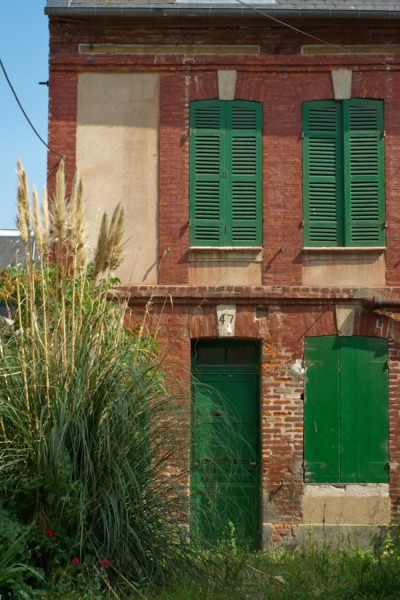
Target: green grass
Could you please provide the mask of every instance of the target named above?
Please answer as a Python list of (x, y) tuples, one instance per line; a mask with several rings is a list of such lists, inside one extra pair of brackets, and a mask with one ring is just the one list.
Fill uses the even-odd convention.
[[(362, 599), (371, 600), (396, 599), (400, 598), (400, 557), (398, 552), (381, 552), (378, 556), (360, 551), (331, 551), (325, 548), (310, 548), (294, 552), (284, 550), (239, 557), (232, 557), (221, 560), (221, 568), (225, 573), (225, 582), (214, 586), (205, 582), (203, 586), (184, 580), (174, 587), (157, 595), (157, 600), (289, 600), (312, 600), (320, 598), (324, 600), (339, 600)], [(272, 578), (277, 576), (284, 580), (284, 586)]]
[(67, 576), (62, 584), (40, 595), (43, 600), (49, 598), (53, 600), (96, 600), (102, 598), (128, 598), (146, 600), (356, 600), (398, 600), (400, 596), (400, 556), (398, 548), (383, 548), (378, 554), (368, 553), (360, 550), (348, 551), (334, 551), (324, 547), (310, 547), (299, 551), (279, 550), (267, 553), (237, 554), (215, 551), (209, 560), (220, 570), (217, 578), (206, 577), (194, 580), (191, 576), (179, 577), (174, 585), (167, 588), (149, 591), (144, 588), (138, 593), (132, 591), (119, 596), (107, 591), (95, 578), (82, 580), (82, 587), (78, 590), (70, 585), (70, 581)]

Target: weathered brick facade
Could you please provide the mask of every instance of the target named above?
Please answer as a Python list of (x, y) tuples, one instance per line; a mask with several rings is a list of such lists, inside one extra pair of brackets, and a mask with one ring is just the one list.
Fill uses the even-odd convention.
[[(345, 307), (351, 309), (353, 322), (350, 335), (388, 338), (389, 342), (390, 495), (394, 515), (400, 503), (400, 328), (393, 312), (367, 310), (360, 301), (365, 296), (400, 297), (400, 212), (398, 208), (400, 183), (400, 54), (390, 46), (399, 36), (400, 20), (363, 21), (362, 26), (350, 19), (290, 18), (289, 23), (295, 30), (257, 15), (242, 18), (160, 17), (59, 16), (50, 14), (50, 147), (66, 157), (67, 176), (71, 182), (76, 166), (76, 140), (78, 101), (78, 78), (80, 73), (155, 73), (159, 75), (158, 248), (157, 285), (146, 285), (145, 279), (120, 289), (129, 298), (131, 312), (127, 322), (134, 323), (143, 317), (147, 301), (152, 300), (147, 323), (169, 354), (167, 360), (183, 385), (189, 389), (190, 339), (218, 337), (217, 304), (236, 304), (235, 338), (261, 341), (261, 419), (263, 522), (271, 526), (272, 541), (291, 538), (295, 526), (304, 524), (302, 510), (304, 484), (303, 433), (304, 373), (295, 367), (303, 361), (304, 337), (342, 335), (336, 308)], [(356, 276), (351, 288), (332, 277), (332, 284), (313, 287), (304, 283), (305, 252), (302, 247), (302, 104), (306, 101), (334, 98), (331, 70), (346, 69), (352, 72), (352, 97), (384, 100), (385, 120), (386, 247), (383, 251), (384, 283), (359, 284)], [(210, 280), (208, 287), (191, 284), (189, 249), (189, 103), (195, 100), (218, 98), (217, 70), (237, 71), (235, 98), (260, 102), (263, 108), (263, 237), (261, 279), (253, 285), (222, 285)], [(259, 54), (161, 53), (162, 45), (259, 46)], [(338, 46), (388, 45), (387, 53), (349, 50), (345, 54), (332, 52), (305, 54), (301, 46), (318, 43), (317, 38)], [(49, 179), (51, 187), (59, 156), (49, 153)], [(147, 45), (146, 52), (109, 50), (126, 45)], [(337, 261), (335, 252), (323, 252), (321, 261)], [(95, 44), (103, 45), (108, 51), (95, 53)]]

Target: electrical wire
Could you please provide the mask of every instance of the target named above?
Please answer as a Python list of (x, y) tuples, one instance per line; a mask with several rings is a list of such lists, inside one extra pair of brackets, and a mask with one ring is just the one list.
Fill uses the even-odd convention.
[(386, 61), (375, 59), (368, 55), (350, 52), (346, 46), (335, 44), (304, 31), (268, 13), (261, 9), (242, 0), (234, 0), (238, 3), (285, 27), (322, 44), (322, 45), (340, 50), (344, 54), (350, 54), (359, 58), (362, 58), (373, 63), (388, 67), (391, 69), (396, 68), (396, 66)]
[[(338, 49), (345, 54), (360, 57), (372, 63), (388, 67), (389, 70), (398, 70), (397, 66), (382, 60), (375, 59), (367, 55), (350, 52), (346, 46), (339, 45), (335, 44), (306, 32), (284, 21), (242, 0), (236, 0), (236, 2), (246, 7), (279, 24), (300, 34), (316, 41), (325, 46)], [(400, 170), (399, 166), (394, 172), (390, 178), (386, 178), (384, 185), (393, 180), (398, 174)]]
[[(253, 5), (249, 4), (243, 0), (235, 0), (236, 2), (273, 21), (281, 25), (313, 40), (316, 41), (325, 46), (337, 49), (346, 54), (350, 54), (346, 46), (335, 44), (314, 35), (306, 32), (258, 8)], [(48, 150), (63, 159), (63, 155), (57, 152), (49, 146), (39, 133), (33, 124), (23, 107), (13, 86), (1, 59), (0, 60), (0, 67), (12, 93), (22, 113), (35, 134)], [(363, 54), (351, 53), (353, 55), (373, 63), (388, 67), (390, 69), (396, 68), (396, 66), (388, 62), (370, 57)]]
[(45, 146), (49, 151), (63, 159), (63, 156), (50, 147), (42, 137), (34, 126), (23, 107), (13, 86), (1, 59), (0, 60), (0, 67), (2, 71), (10, 89), (13, 94), (16, 101), (22, 113), (33, 131), (38, 138)]

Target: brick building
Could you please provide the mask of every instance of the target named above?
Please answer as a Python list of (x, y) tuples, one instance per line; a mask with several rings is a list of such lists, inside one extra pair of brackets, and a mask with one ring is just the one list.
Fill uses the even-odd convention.
[[(397, 319), (400, 287), (400, 168), (400, 8), (397, 1), (224, 0), (46, 0), (50, 26), (50, 147), (65, 156), (70, 181), (77, 165), (84, 181), (89, 214), (93, 225), (120, 200), (126, 205), (128, 239), (120, 293), (129, 298), (131, 322), (143, 318), (168, 352), (167, 366), (186, 391), (182, 414), (192, 418), (192, 438), (203, 440), (191, 456), (192, 524), (204, 536), (216, 534), (201, 517), (201, 506), (211, 499), (237, 533), (257, 546), (299, 539), (310, 529), (329, 535), (373, 535), (396, 515), (400, 499), (400, 326)], [(233, 460), (220, 452), (219, 438), (236, 439)], [(229, 402), (218, 411), (218, 395), (213, 400), (206, 389), (220, 391)], [(237, 465), (230, 481), (220, 479), (227, 463)], [(189, 402), (190, 374), (210, 388), (195, 387)], [(222, 416), (232, 410), (232, 431), (227, 434)], [(50, 184), (59, 156), (49, 153)], [(206, 426), (196, 417), (206, 412)], [(220, 467), (215, 471), (206, 467), (212, 462)]]

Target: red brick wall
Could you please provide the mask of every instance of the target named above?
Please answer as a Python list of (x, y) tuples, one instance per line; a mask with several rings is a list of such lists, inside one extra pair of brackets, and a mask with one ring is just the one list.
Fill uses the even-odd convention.
[[(69, 180), (75, 169), (76, 90), (77, 74), (81, 71), (155, 71), (160, 73), (160, 215), (159, 226), (160, 256), (169, 248), (160, 265), (160, 284), (186, 284), (188, 280), (188, 111), (189, 101), (217, 97), (217, 69), (233, 68), (238, 70), (237, 98), (263, 102), (263, 176), (264, 220), (263, 285), (301, 285), (302, 263), (302, 219), (301, 106), (304, 101), (334, 97), (329, 69), (344, 66), (353, 69), (353, 96), (383, 98), (385, 102), (386, 158), (387, 252), (387, 285), (396, 285), (400, 282), (398, 256), (400, 215), (397, 206), (397, 193), (400, 183), (400, 172), (398, 168), (400, 115), (400, 79), (377, 59), (355, 56), (301, 56), (300, 45), (314, 42), (308, 38), (263, 19), (241, 21), (225, 20), (218, 26), (214, 19), (212, 29), (202, 20), (182, 20), (176, 25), (166, 18), (157, 23), (144, 19), (78, 19), (51, 21), (50, 88), (50, 145), (57, 153), (66, 155)], [(149, 44), (178, 43), (216, 44), (260, 44), (261, 54), (257, 56), (101, 55), (77, 53), (79, 43)], [(306, 22), (297, 24), (309, 32), (335, 43), (392, 43), (396, 23), (366, 24), (355, 29), (348, 23), (328, 23)], [(59, 157), (49, 152), (50, 181)]]
[(77, 104), (77, 74), (73, 72), (58, 71), (54, 72), (50, 72), (49, 121), (49, 134), (48, 143), (51, 149), (48, 153), (48, 182), (50, 195), (54, 192), (55, 174), (62, 156), (65, 158), (65, 168), (67, 179), (71, 184), (76, 168), (76, 136)]
[[(160, 149), (159, 234), (160, 256), (168, 248), (170, 249), (161, 260), (159, 268), (159, 283), (164, 284), (188, 284), (188, 247), (189, 221), (188, 188), (189, 175), (188, 164), (188, 115), (186, 98), (188, 94), (186, 76), (182, 73), (175, 74), (168, 73), (161, 75), (160, 88)], [(183, 101), (177, 102), (177, 98)]]
[[(303, 408), (304, 376), (293, 368), (295, 361), (303, 361), (304, 337), (338, 334), (334, 304), (325, 302), (318, 304), (301, 300), (301, 305), (291, 305), (284, 301), (268, 299), (268, 307), (261, 302), (243, 298), (237, 308), (235, 336), (261, 341), (261, 425), (262, 459), (263, 521), (274, 524), (277, 539), (288, 534), (290, 529), (281, 526), (302, 523), (303, 463)], [(174, 381), (179, 382), (180, 396), (184, 415), (188, 417), (190, 406), (189, 375), (190, 371), (190, 339), (200, 337), (217, 337), (216, 303), (209, 299), (205, 302), (199, 297), (197, 305), (192, 297), (189, 304), (182, 305), (175, 297), (174, 303), (153, 299), (151, 319), (147, 322), (151, 331), (157, 330), (157, 337), (161, 345), (161, 355), (166, 356), (164, 364), (169, 375)], [(390, 465), (390, 493), (395, 515), (400, 503), (400, 341), (393, 341), (400, 334), (400, 325), (389, 317), (365, 311), (360, 308), (355, 314), (354, 335), (382, 337), (389, 337), (389, 407), (390, 429), (389, 443)], [(262, 313), (257, 309), (263, 305)], [(141, 320), (141, 312), (136, 314)]]
[(397, 517), (400, 506), (400, 407), (400, 345), (399, 336), (400, 332), (399, 323), (392, 328), (397, 330), (391, 334), (397, 339), (389, 339), (389, 448), (390, 470), (390, 493), (393, 511), (393, 516)]
[[(58, 154), (65, 154), (68, 178), (72, 181), (75, 165), (77, 86), (78, 73), (84, 71), (158, 72), (160, 76), (159, 252), (161, 257), (159, 288), (132, 288), (130, 324), (141, 321), (145, 313), (144, 302), (154, 293), (150, 312), (146, 314), (146, 323), (160, 342), (163, 361), (181, 403), (185, 420), (189, 414), (190, 338), (217, 336), (215, 304), (237, 303), (236, 336), (260, 340), (262, 347), (261, 382), (261, 424), (263, 466), (264, 520), (275, 524), (276, 536), (289, 535), (291, 525), (301, 522), (301, 500), (303, 485), (303, 378), (292, 369), (294, 361), (303, 359), (304, 336), (337, 334), (335, 307), (336, 302), (357, 303), (361, 291), (326, 288), (313, 289), (301, 287), (302, 265), (302, 209), (301, 106), (304, 101), (333, 97), (330, 69), (344, 66), (353, 70), (353, 96), (384, 99), (386, 139), (387, 286), (400, 286), (400, 212), (398, 208), (400, 138), (400, 78), (383, 64), (355, 56), (306, 57), (299, 54), (300, 44), (313, 43), (303, 36), (260, 19), (207, 24), (202, 21), (181, 20), (177, 26), (167, 18), (155, 24), (145, 19), (53, 20), (51, 27), (50, 96), (50, 145)], [(212, 288), (194, 289), (188, 287), (188, 132), (189, 102), (196, 100), (217, 97), (217, 69), (229, 68), (238, 70), (237, 98), (263, 102), (263, 187), (264, 211), (263, 286), (256, 288)], [(356, 314), (354, 334), (389, 337), (390, 491), (394, 508), (400, 503), (400, 348), (400, 327), (387, 317), (360, 310)], [(78, 55), (78, 43), (131, 43), (145, 44), (191, 43), (260, 44), (260, 56), (226, 56)], [(341, 44), (391, 43), (399, 37), (395, 22), (380, 24), (366, 22), (362, 28), (329, 20), (323, 26), (313, 22), (296, 23), (314, 35)], [(398, 287), (373, 290), (373, 294), (399, 297)], [(50, 187), (59, 156), (49, 152)]]

